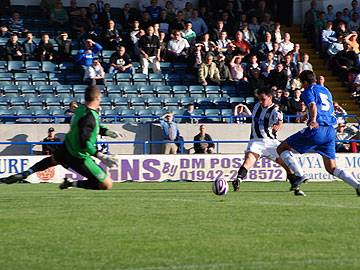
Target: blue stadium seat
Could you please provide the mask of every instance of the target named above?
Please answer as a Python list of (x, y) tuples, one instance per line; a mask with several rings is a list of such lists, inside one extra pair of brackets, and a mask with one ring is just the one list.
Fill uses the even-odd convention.
[(49, 94), (54, 95), (54, 87), (50, 85), (38, 85), (37, 88), (39, 94), (41, 95), (45, 94)]
[(14, 73), (13, 77), (14, 81), (15, 84), (20, 85), (25, 85), (23, 84), (27, 85), (31, 83), (31, 75), (28, 73)]
[(10, 109), (0, 108), (0, 115), (0, 119), (2, 123), (14, 123), (16, 122), (16, 118), (10, 117), (12, 118), (2, 118), (1, 116), (14, 116), (16, 115), (16, 111), (14, 109)]
[(140, 95), (145, 96), (143, 95), (151, 96), (155, 96), (156, 93), (155, 88), (156, 90), (155, 86), (149, 85), (143, 85), (139, 87), (139, 89)]
[(147, 75), (140, 73), (135, 73), (133, 76), (133, 84), (136, 85), (146, 85), (147, 83)]
[(119, 114), (122, 116), (121, 121), (127, 123), (134, 123), (136, 122), (136, 118), (134, 117), (123, 117), (126, 116), (135, 116), (136, 114), (134, 109), (124, 109), (120, 111), (119, 110)]
[[(204, 115), (208, 117), (200, 122), (212, 123), (221, 122), (221, 118), (219, 117), (215, 117), (220, 115), (220, 110), (218, 109), (205, 109), (204, 111)], [(214, 117), (212, 117), (213, 115)]]
[(46, 116), (50, 116), (50, 111), (45, 109), (31, 109), (33, 115), (36, 116), (40, 116), (42, 117), (38, 117), (34, 118), (34, 122), (39, 123), (52, 123), (53, 121), (54, 120), (50, 117), (43, 117)]
[(161, 116), (165, 115), (168, 110), (166, 109), (158, 109), (154, 110), (154, 115), (161, 117)]
[(129, 103), (129, 101), (127, 97), (123, 97), (117, 96), (113, 97), (109, 95), (109, 98), (111, 98), (114, 105), (114, 106), (118, 107), (116, 106), (124, 106), (128, 107)]
[(89, 86), (87, 85), (74, 85), (72, 86), (72, 90), (74, 94), (75, 95), (84, 94), (86, 89)]
[[(139, 116), (152, 116), (153, 114), (153, 110), (149, 109), (139, 109), (141, 110), (137, 110), (136, 113)], [(151, 122), (155, 121), (155, 118), (149, 117), (145, 117), (143, 118), (137, 118), (137, 121), (141, 123), (144, 123)]]
[(231, 107), (231, 103), (230, 105), (229, 100), (227, 97), (217, 97), (212, 99), (214, 103), (216, 106), (216, 108), (221, 109), (226, 109)]
[(29, 97), (27, 100), (27, 104), (29, 107), (36, 106), (43, 106), (44, 103), (43, 98), (37, 97)]
[(122, 94), (123, 96), (123, 87), (120, 85), (108, 85), (107, 84), (106, 89), (107, 94), (116, 94), (121, 96)]
[(150, 73), (149, 76), (149, 84), (152, 85), (163, 85), (163, 76), (162, 74), (154, 73)]
[(102, 50), (101, 53), (102, 61), (105, 63), (109, 63), (110, 58), (111, 56), (114, 52), (115, 51), (107, 50)]
[(3, 109), (8, 106), (8, 97), (2, 96), (0, 96), (0, 108)]
[(189, 88), (190, 96), (193, 96), (198, 95), (205, 96), (204, 87), (200, 85), (190, 85)]
[(27, 72), (31, 71), (35, 72), (39, 72), (41, 65), (41, 63), (37, 61), (25, 61), (25, 68), (27, 71)]
[(75, 97), (69, 96), (65, 96), (67, 97), (63, 97), (62, 96), (61, 101), (62, 106), (67, 107), (69, 107), (67, 106), (71, 103), (69, 102), (75, 101), (79, 102), (78, 101)]
[(20, 94), (20, 89), (18, 85), (1, 85), (2, 92), (6, 95), (11, 94)]
[(234, 106), (241, 103), (245, 103), (246, 99), (245, 101), (245, 98), (241, 97), (231, 97), (229, 101), (230, 102), (232, 106)]
[(135, 85), (126, 85), (128, 86), (124, 86), (123, 91), (124, 89), (124, 94), (127, 95), (138, 95), (139, 93), (139, 86)]
[(7, 82), (12, 82), (12, 74), (7, 72), (0, 72), (0, 83)]
[[(53, 120), (54, 123), (60, 123), (64, 122), (66, 118), (65, 119), (65, 109), (56, 108), (52, 108), (50, 111), (50, 115), (55, 116), (55, 118)], [(62, 117), (63, 115), (64, 117)]]
[(201, 97), (196, 99), (196, 103), (197, 103), (199, 108), (204, 109), (209, 109), (214, 107), (214, 104), (212, 100), (208, 98), (201, 98)]
[(24, 70), (24, 65), (23, 61), (8, 61), (7, 66), (7, 70), (10, 72), (23, 72)]
[(169, 62), (160, 62), (161, 73), (162, 72), (163, 74), (167, 74), (171, 72), (172, 72), (172, 64)]
[(171, 97), (172, 95), (172, 87), (170, 86), (161, 85), (163, 86), (158, 85), (160, 86), (156, 86), (156, 95), (159, 97)]
[(169, 98), (164, 98), (163, 101), (164, 102), (164, 106), (169, 109), (170, 108), (177, 109), (179, 107), (180, 101), (178, 97), (171, 97)]
[(176, 116), (183, 116), (186, 110), (187, 111), (186, 109), (173, 109), (172, 112), (176, 118)]
[(185, 74), (183, 77), (183, 84), (188, 85), (194, 85), (198, 84), (198, 81), (196, 76), (191, 74)]
[(231, 123), (233, 122), (233, 119), (229, 117), (225, 117), (228, 116), (233, 116), (233, 110), (231, 109), (222, 109), (221, 112), (221, 116), (225, 116), (223, 117), (222, 118), (222, 122)]
[[(74, 63), (72, 62), (63, 62), (61, 63), (60, 63), (58, 68), (60, 69), (58, 70), (65, 71), (73, 71), (75, 67)], [(58, 69), (54, 70), (57, 71), (57, 70)]]
[(100, 105), (101, 107), (106, 106), (112, 106), (112, 101), (111, 97), (102, 97)]
[(55, 90), (56, 94), (64, 94), (68, 95), (72, 94), (72, 85), (62, 85), (60, 84), (55, 86)]
[(222, 86), (221, 90), (223, 98), (224, 97), (235, 97), (237, 96), (237, 92), (235, 87), (233, 86)]
[(146, 105), (146, 99), (142, 97), (131, 97), (130, 99), (130, 103), (132, 107), (137, 107), (137, 106), (141, 107), (145, 107)]
[[(7, 70), (7, 62), (6, 61), (2, 61), (1, 59), (0, 64), (0, 72), (6, 72)], [(0, 45), (1, 47), (1, 43), (0, 41)], [(0, 39), (1, 41), (1, 37)]]
[(48, 83), (48, 78), (47, 74), (43, 73), (35, 73), (31, 74), (31, 79), (33, 84), (36, 85), (47, 85)]
[(10, 106), (21, 106), (25, 108), (26, 106), (26, 99), (23, 97), (11, 97), (10, 95), (9, 100)]
[(132, 75), (128, 73), (117, 73), (115, 76), (115, 78), (116, 84), (121, 85), (130, 85), (132, 81)]
[(187, 66), (187, 64), (183, 63), (174, 63), (173, 66), (175, 72), (178, 73), (185, 73)]
[(53, 97), (55, 96), (51, 97), (44, 97), (44, 102), (45, 106), (50, 107), (56, 106), (60, 107), (61, 105), (61, 98), (57, 97)]
[(16, 116), (24, 116), (16, 119), (16, 122), (21, 123), (33, 123), (34, 121), (35, 120), (31, 117), (29, 116), (32, 116), (32, 111), (24, 108), (18, 108), (20, 109), (16, 109)]
[(104, 79), (105, 85), (113, 85), (114, 83), (114, 76), (113, 74), (105, 73)]
[(49, 73), (57, 73), (58, 71), (57, 65), (49, 61), (43, 61), (41, 67), (42, 72)]
[(182, 76), (178, 74), (167, 74), (165, 77), (165, 81), (166, 85), (174, 86), (175, 85), (181, 85), (182, 83)]
[(254, 97), (250, 96), (245, 98), (247, 104), (251, 106), (255, 105), (256, 101)]
[(146, 102), (149, 107), (162, 107), (163, 103), (163, 98), (159, 97), (154, 97), (154, 96), (152, 97), (148, 97)]
[(65, 80), (67, 84), (78, 84), (82, 82), (82, 78), (81, 74), (77, 73), (67, 73), (65, 76)]
[(74, 98), (78, 103), (82, 104), (86, 101), (85, 100), (84, 94), (74, 94)]
[(175, 85), (173, 86), (172, 87), (172, 91), (173, 89), (174, 96), (189, 96), (189, 94), (188, 87), (183, 85)]
[(193, 103), (191, 104), (195, 103), (195, 98), (191, 97), (183, 97), (180, 99), (180, 103), (182, 107), (188, 106), (186, 105)]

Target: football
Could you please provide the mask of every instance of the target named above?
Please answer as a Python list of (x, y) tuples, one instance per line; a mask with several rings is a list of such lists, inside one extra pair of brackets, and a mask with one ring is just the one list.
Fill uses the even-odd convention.
[(217, 179), (213, 182), (212, 189), (214, 193), (215, 194), (221, 196), (221, 195), (225, 195), (228, 191), (229, 190), (229, 186), (227, 181), (223, 179)]

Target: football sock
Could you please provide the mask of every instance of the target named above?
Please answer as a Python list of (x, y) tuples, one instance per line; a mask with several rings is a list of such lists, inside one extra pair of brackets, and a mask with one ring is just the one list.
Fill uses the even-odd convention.
[(22, 175), (25, 179), (26, 178), (30, 175), (34, 173), (34, 172), (31, 168), (27, 170), (23, 172), (22, 171)]
[(333, 175), (339, 178), (351, 186), (355, 189), (359, 187), (359, 182), (350, 174), (344, 170), (339, 168), (335, 168)]
[(99, 183), (96, 181), (86, 180), (83, 180), (79, 181), (73, 182), (73, 186), (79, 188), (86, 189), (99, 190)]
[(48, 157), (43, 159), (35, 164), (30, 168), (22, 173), (24, 177), (28, 177), (30, 175), (35, 172), (42, 171), (48, 169), (49, 167), (56, 166), (57, 164), (57, 163), (52, 156), (50, 156)]
[(237, 178), (238, 180), (242, 180), (246, 177), (248, 170), (243, 166), (242, 165), (238, 171)]
[(287, 150), (283, 152), (280, 155), (281, 158), (291, 171), (293, 171), (295, 175), (299, 177), (303, 177), (304, 176), (304, 172), (303, 170), (299, 164), (296, 159), (290, 151)]

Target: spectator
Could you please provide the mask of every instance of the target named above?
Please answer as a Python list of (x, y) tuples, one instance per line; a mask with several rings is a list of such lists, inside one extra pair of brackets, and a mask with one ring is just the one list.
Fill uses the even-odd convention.
[(300, 44), (296, 43), (294, 46), (294, 50), (292, 52), (291, 50), (292, 58), (292, 62), (294, 62), (298, 67), (298, 63), (302, 60), (303, 56), (302, 58), (302, 53), (300, 51)]
[(180, 135), (178, 128), (175, 122), (173, 122), (174, 115), (170, 111), (160, 118), (160, 123), (162, 128), (163, 140), (164, 141), (163, 154), (177, 154), (177, 148), (176, 141), (177, 139)]
[(249, 116), (250, 117), (252, 114), (249, 108), (244, 104), (240, 103), (241, 104), (237, 104), (234, 108), (233, 115), (237, 118), (234, 118), (234, 121), (239, 124), (240, 123), (246, 123)]
[(54, 40), (57, 42), (58, 46), (58, 60), (60, 63), (66, 61), (71, 61), (71, 55), (72, 47), (71, 40), (68, 39), (68, 34), (67, 32), (63, 32)]
[(217, 57), (215, 62), (217, 67), (219, 71), (220, 81), (223, 82), (228, 82), (232, 80), (232, 77), (228, 66), (226, 63), (226, 58), (223, 54), (219, 54)]
[(255, 35), (248, 27), (248, 23), (246, 22), (245, 21), (242, 25), (241, 29), (242, 29), (244, 40), (248, 42), (251, 46), (256, 46), (257, 42), (257, 39)]
[(189, 44), (193, 45), (195, 43), (196, 39), (196, 34), (192, 29), (192, 23), (190, 21), (185, 23), (185, 29), (181, 31), (181, 36), (187, 40)]
[(357, 0), (353, 0), (351, 3), (352, 9), (350, 11), (351, 16), (353, 13), (358, 13), (359, 15), (360, 11), (360, 8)]
[(169, 18), (168, 20), (168, 15), (166, 10), (162, 10), (160, 14), (160, 19), (158, 20), (159, 24), (159, 31), (166, 33), (164, 34), (169, 34), (170, 22)]
[(227, 32), (225, 31), (221, 31), (223, 32), (220, 32), (219, 38), (220, 39), (216, 40), (216, 45), (218, 48), (219, 52), (226, 52), (227, 50), (228, 45), (231, 43), (231, 40), (227, 38)]
[(260, 35), (262, 35), (261, 33), (270, 32), (270, 33), (273, 32), (274, 28), (274, 23), (271, 19), (271, 15), (269, 13), (265, 13), (264, 18), (260, 25), (261, 26), (260, 30)]
[(189, 57), (188, 58), (188, 64), (189, 72), (192, 73), (198, 73), (199, 68), (202, 63), (203, 63), (203, 59), (205, 58), (205, 53), (203, 49), (203, 45), (199, 43), (197, 43), (192, 49)]
[(307, 108), (304, 102), (302, 100), (300, 103), (300, 110), (296, 112), (296, 116), (295, 123), (306, 123), (308, 121), (308, 117)]
[(313, 71), (313, 68), (311, 63), (309, 63), (309, 56), (306, 52), (303, 56), (303, 61), (301, 62), (299, 62), (299, 75), (302, 71), (307, 70)]
[(185, 116), (182, 120), (183, 123), (193, 123), (191, 124), (198, 123), (199, 119), (195, 118), (192, 118), (192, 116), (195, 116), (194, 109), (195, 111), (195, 107), (193, 103), (189, 103), (187, 106), (187, 110), (184, 112), (183, 116)]
[(85, 48), (78, 51), (77, 55), (76, 55), (75, 59), (82, 67), (85, 71), (90, 65), (92, 65), (93, 60), (102, 49), (102, 46), (91, 39), (87, 39), (85, 42)]
[(119, 46), (122, 41), (122, 39), (120, 36), (119, 32), (116, 28), (115, 22), (113, 20), (109, 20), (107, 24), (107, 26), (102, 34), (102, 38), (103, 44), (105, 49), (112, 50), (113, 50), (118, 46)]
[(111, 10), (111, 7), (109, 3), (105, 3), (107, 4), (104, 4), (103, 12), (100, 12), (98, 22), (99, 20), (99, 23), (102, 28), (106, 28), (106, 25), (107, 27), (109, 21), (111, 20), (115, 22), (116, 21), (116, 17)]
[(50, 41), (49, 36), (48, 34), (43, 34), (42, 37), (41, 41), (39, 42), (38, 49), (38, 57), (40, 61), (50, 61), (54, 59), (55, 50), (54, 49), (53, 45)]
[(341, 35), (337, 37), (336, 41), (329, 43), (329, 46), (327, 50), (327, 54), (331, 57), (336, 55), (340, 52), (344, 50), (344, 42), (343, 44), (344, 37)]
[(282, 42), (282, 38), (281, 25), (280, 23), (275, 23), (275, 28), (273, 33), (274, 39), (274, 40), (276, 43), (280, 43)]
[(278, 63), (275, 68), (275, 69), (271, 71), (268, 77), (268, 84), (271, 86), (275, 86), (280, 89), (286, 89), (288, 78), (287, 72), (284, 69), (284, 67), (282, 63)]
[[(94, 29), (98, 28), (100, 20), (101, 20), (96, 5), (94, 3), (90, 3), (89, 6), (87, 13), (88, 17), (90, 21), (90, 29), (92, 30), (96, 30)], [(106, 23), (108, 21), (107, 19)]]
[(272, 50), (274, 57), (274, 61), (277, 63), (283, 62), (283, 59), (284, 57), (282, 53), (279, 49), (280, 49), (280, 45), (278, 43), (274, 42), (273, 45), (273, 52)]
[(219, 71), (216, 65), (213, 61), (213, 56), (209, 54), (206, 58), (206, 62), (201, 64), (199, 68), (198, 76), (199, 80), (199, 83), (205, 86), (208, 85), (219, 85), (220, 83), (220, 76)]
[(20, 17), (20, 14), (18, 12), (14, 12), (8, 23), (9, 28), (11, 32), (21, 34), (24, 30), (24, 25), (23, 21)]
[(259, 43), (257, 51), (259, 56), (261, 60), (264, 60), (269, 52), (273, 51), (273, 45), (272, 40), (271, 42), (272, 37), (270, 32), (266, 32), (265, 34), (265, 38), (264, 42)]
[(72, 18), (70, 26), (72, 30), (74, 37), (81, 38), (92, 29), (96, 28), (92, 21), (89, 17), (86, 9), (85, 8), (81, 8), (80, 11), (80, 15)]
[(241, 54), (246, 55), (250, 53), (250, 50), (251, 48), (249, 43), (243, 39), (243, 33), (241, 31), (237, 31), (235, 36), (235, 40), (231, 43), (236, 46), (236, 48)]
[(262, 75), (260, 70), (254, 68), (248, 78), (248, 84), (250, 92), (251, 93), (255, 95), (258, 89), (261, 89), (265, 87), (266, 85), (265, 77)]
[(199, 134), (195, 135), (193, 140), (197, 142), (194, 142), (194, 146), (195, 154), (210, 154), (214, 153), (215, 148), (215, 144), (212, 141), (212, 139), (210, 135), (205, 132), (205, 127), (204, 125), (200, 125), (200, 130)]
[(215, 28), (212, 29), (211, 34), (211, 39), (214, 41), (219, 40), (222, 32), (226, 32), (226, 30), (224, 28), (224, 22), (222, 20), (218, 20), (216, 23), (216, 24)]
[(12, 35), (7, 27), (3, 25), (4, 26), (0, 26), (0, 37), (3, 38), (10, 38), (11, 36)]
[(346, 23), (344, 24), (348, 24), (351, 20), (349, 12), (349, 9), (348, 8), (344, 8), (343, 10), (341, 19)]
[[(163, 12), (164, 10), (167, 19), (168, 21), (172, 21), (175, 20), (176, 16), (176, 14), (177, 10), (172, 1), (166, 1), (165, 6), (165, 8), (161, 11)], [(161, 14), (160, 16), (160, 20), (162, 18)], [(177, 29), (180, 30), (182, 29)]]
[(293, 97), (289, 99), (288, 104), (288, 113), (291, 115), (297, 115), (295, 114), (299, 111), (301, 111), (301, 98), (300, 100), (301, 93), (300, 89), (296, 89), (295, 91), (294, 89), (294, 95)]
[(152, 21), (155, 22), (159, 20), (160, 19), (160, 15), (162, 8), (158, 5), (158, 1), (156, 0), (150, 0), (150, 6), (148, 6), (147, 5), (146, 10), (149, 14)]
[(208, 32), (208, 28), (204, 20), (198, 16), (198, 10), (196, 9), (195, 8), (192, 12), (191, 18), (189, 18), (189, 20), (192, 24), (193, 31), (196, 33), (196, 36), (201, 36), (206, 33)]
[(358, 36), (356, 32), (354, 32), (345, 37), (345, 42), (347, 43), (350, 50), (356, 52), (354, 53), (359, 54), (360, 52), (359, 47), (359, 43), (357, 42), (357, 38)]
[(340, 116), (346, 116), (347, 114), (346, 110), (340, 106), (338, 102), (334, 101), (333, 103), (335, 116), (336, 114), (337, 116), (337, 122), (340, 123), (346, 123), (346, 118)]
[(26, 39), (22, 44), (24, 56), (25, 60), (35, 60), (37, 51), (37, 45), (33, 40), (33, 34), (29, 32), (26, 35)]
[(143, 11), (145, 12), (142, 12), (140, 23), (140, 28), (143, 29), (148, 29), (148, 27), (153, 25), (153, 21), (152, 23), (151, 18), (148, 12), (147, 11)]
[(298, 75), (299, 74), (298, 69), (296, 64), (292, 62), (292, 56), (289, 52), (284, 58), (284, 62), (283, 63), (284, 69), (287, 73), (288, 79), (288, 81), (292, 79), (295, 79)]
[(320, 75), (318, 79), (318, 84), (324, 87), (325, 87), (325, 77), (321, 75)]
[(103, 85), (105, 84), (104, 80), (105, 74), (103, 67), (102, 68), (101, 64), (97, 58), (94, 58), (91, 66), (87, 67), (86, 71), (85, 69), (85, 74), (83, 79), (85, 83), (89, 84), (90, 85)]
[[(52, 127), (51, 126), (48, 130), (48, 135), (47, 137), (43, 139), (43, 142), (49, 143), (52, 142), (61, 142), (61, 140), (57, 137), (55, 135), (55, 129)], [(54, 153), (59, 146), (58, 144), (43, 144), (42, 147), (42, 154), (45, 155), (50, 155)]]
[(135, 19), (135, 15), (131, 8), (129, 3), (125, 3), (123, 7), (120, 12), (119, 21), (121, 25), (126, 31), (130, 28), (131, 24), (131, 22)]
[(256, 16), (252, 16), (251, 21), (251, 23), (249, 25), (249, 29), (254, 33), (257, 38), (259, 37), (260, 26), (258, 22), (258, 20)]
[(321, 38), (322, 48), (326, 51), (333, 43), (337, 41), (336, 34), (334, 30), (332, 29), (333, 25), (334, 24), (330, 21), (329, 20), (326, 24), (326, 28), (322, 30)]
[(333, 9), (333, 4), (332, 6), (331, 4), (327, 6), (327, 14), (326, 12), (325, 17), (326, 21), (331, 21), (332, 23), (335, 19), (335, 15), (333, 11), (334, 7)]
[(360, 25), (358, 12), (357, 14), (356, 12), (351, 15), (351, 20), (347, 25), (349, 31), (352, 32), (354, 31), (355, 32), (359, 29)]
[(249, 63), (247, 64), (246, 69), (246, 77), (252, 76), (251, 75), (253, 71), (257, 71), (260, 72), (261, 70), (260, 65), (259, 67), (258, 60), (256, 54), (252, 54), (250, 57)]
[(165, 61), (165, 58), (167, 58), (167, 49), (168, 45), (166, 39), (165, 41), (166, 36), (164, 32), (159, 32), (159, 36), (160, 50), (160, 61), (163, 62)]
[(56, 0), (58, 1), (55, 1), (54, 7), (51, 11), (50, 18), (50, 22), (57, 28), (63, 29), (66, 24), (68, 23), (69, 19), (69, 17), (66, 10), (63, 6), (62, 2), (60, 0)]
[(271, 51), (267, 53), (267, 59), (261, 63), (261, 70), (262, 74), (264, 77), (268, 77), (271, 71), (275, 69), (277, 63), (274, 60), (274, 55)]
[(145, 11), (145, 10), (150, 4), (150, 0), (139, 0), (138, 3), (138, 10), (141, 12)]
[(160, 42), (159, 37), (158, 37), (152, 34), (154, 34), (154, 29), (152, 26), (148, 27), (146, 35), (141, 37), (139, 40), (140, 60), (140, 61), (142, 68), (142, 73), (144, 74), (148, 74), (148, 71), (149, 63), (152, 63), (152, 68), (155, 73), (159, 73), (161, 72), (160, 67)]
[(315, 31), (315, 27), (318, 20), (320, 11), (317, 8), (317, 2), (316, 0), (312, 0), (310, 3), (310, 9), (306, 11), (305, 15), (304, 24), (304, 29), (307, 37), (310, 38), (310, 42), (313, 35), (313, 34)]
[(343, 140), (351, 140), (354, 136), (356, 134), (351, 128), (347, 129), (345, 123), (338, 123), (337, 131), (336, 135), (336, 139), (339, 140), (340, 140), (340, 142), (338, 140), (336, 143), (336, 152), (341, 153), (348, 153), (352, 152), (350, 143), (345, 142), (341, 142), (342, 139)]
[(112, 54), (110, 58), (110, 66), (109, 73), (113, 74), (114, 73), (128, 73), (132, 74), (133, 72), (132, 61), (128, 54), (127, 54), (124, 46), (119, 46), (118, 48), (117, 46), (117, 51)]
[(185, 27), (185, 23), (186, 23), (184, 19), (184, 15), (182, 11), (178, 11), (176, 15), (176, 16), (175, 20), (170, 23), (169, 29), (169, 33), (171, 33), (176, 30), (178, 30), (182, 31)]
[(181, 33), (178, 30), (174, 32), (174, 36), (169, 42), (167, 48), (167, 57), (168, 61), (173, 63), (176, 62), (185, 62), (186, 58), (188, 54), (188, 50), (190, 46), (187, 40), (181, 37)]
[(345, 37), (349, 34), (349, 31), (347, 30), (345, 22), (341, 20), (339, 23), (338, 27), (336, 28), (336, 32), (337, 36), (340, 36), (341, 35)]
[(191, 2), (186, 2), (185, 7), (183, 10), (184, 18), (185, 20), (189, 20), (191, 18), (193, 10), (193, 6)]
[(71, 119), (74, 114), (76, 109), (77, 109), (78, 105), (76, 101), (71, 101), (69, 104), (69, 108), (65, 110), (64, 114), (67, 118), (66, 117), (64, 123), (70, 123), (71, 121)]
[(9, 39), (5, 45), (6, 57), (8, 61), (14, 60), (18, 60), (19, 61), (24, 59), (23, 50), (22, 46), (21, 45), (18, 41), (18, 36), (15, 34), (13, 34)]
[(289, 33), (285, 33), (284, 35), (284, 39), (279, 45), (279, 50), (282, 54), (284, 56), (286, 55), (294, 49), (294, 43), (291, 42), (290, 39), (291, 38)]

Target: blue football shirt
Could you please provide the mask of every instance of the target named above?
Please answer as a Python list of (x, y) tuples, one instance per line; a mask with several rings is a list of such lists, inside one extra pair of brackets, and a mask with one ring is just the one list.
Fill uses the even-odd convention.
[(327, 88), (317, 84), (312, 84), (305, 89), (301, 95), (301, 98), (304, 102), (307, 107), (308, 107), (310, 103), (315, 102), (317, 109), (317, 115), (316, 122), (321, 126), (331, 126), (336, 125), (337, 121), (334, 114), (334, 110), (332, 96), (330, 92)]

